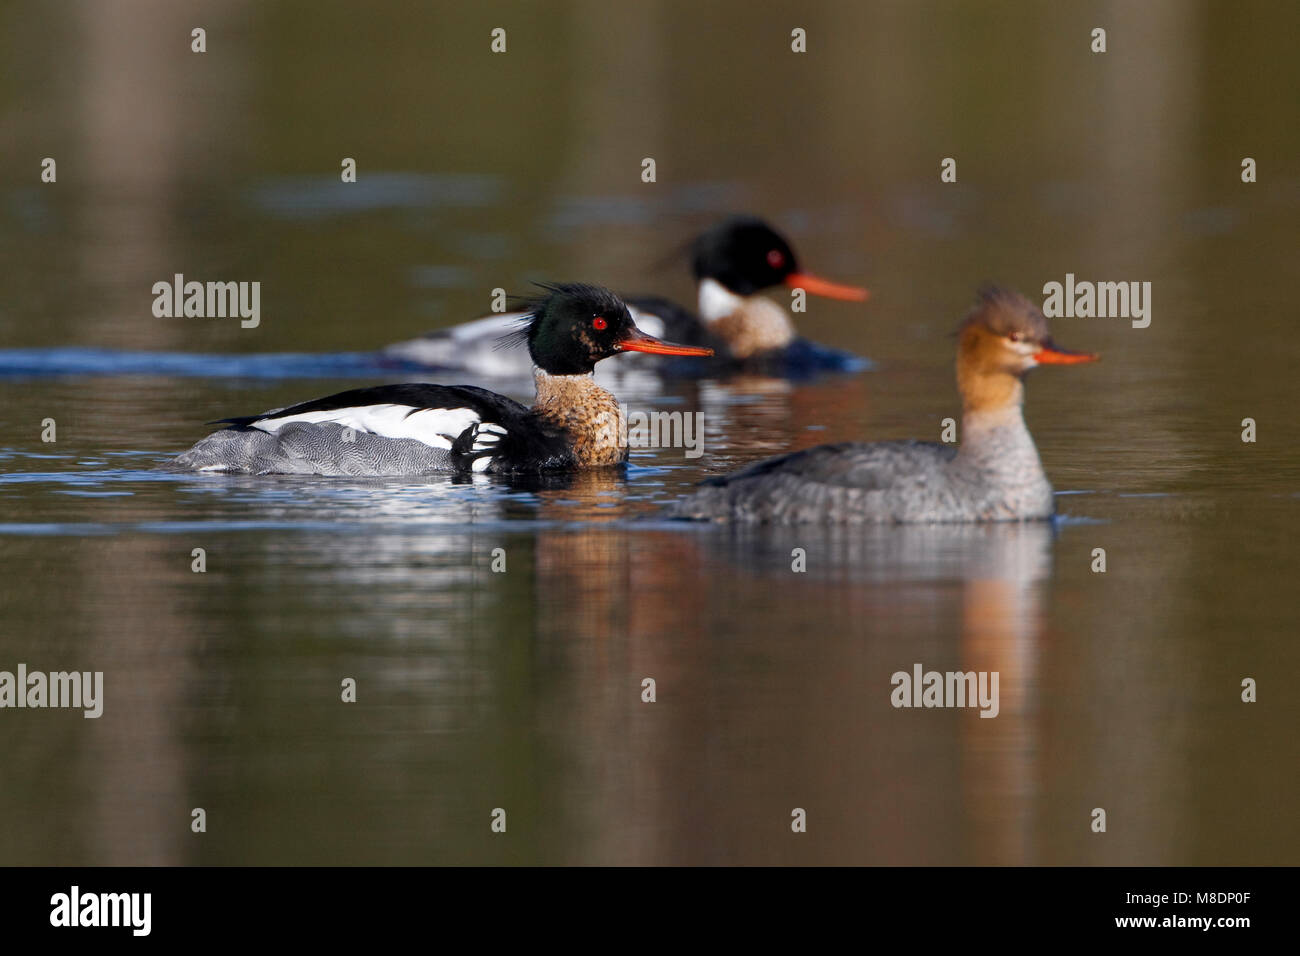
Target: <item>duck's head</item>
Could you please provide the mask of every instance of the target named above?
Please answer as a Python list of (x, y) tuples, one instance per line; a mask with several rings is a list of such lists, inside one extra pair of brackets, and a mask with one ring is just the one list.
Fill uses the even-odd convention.
[(1056, 345), (1050, 335), (1046, 318), (1038, 308), (1018, 293), (990, 286), (980, 289), (978, 300), (960, 327), (957, 364), (958, 385), (967, 408), (986, 408), (1019, 402), (1022, 395), (1020, 381), (1026, 372), (1042, 364), (1078, 364), (1098, 360), (1098, 354), (1072, 351)]
[(547, 294), (530, 303), (525, 327), (520, 334), (526, 339), (533, 362), (539, 368), (552, 375), (586, 374), (592, 372), (596, 362), (623, 352), (632, 351), (681, 356), (711, 356), (713, 349), (666, 343), (643, 332), (635, 325), (625, 303), (611, 291), (598, 286), (575, 283), (543, 286)]
[(850, 301), (864, 301), (870, 293), (864, 288), (838, 284), (801, 271), (794, 253), (788, 242), (765, 222), (754, 217), (735, 215), (697, 237), (692, 246), (692, 269), (697, 282), (713, 281), (735, 296), (746, 297), (778, 285), (801, 288), (810, 293)]

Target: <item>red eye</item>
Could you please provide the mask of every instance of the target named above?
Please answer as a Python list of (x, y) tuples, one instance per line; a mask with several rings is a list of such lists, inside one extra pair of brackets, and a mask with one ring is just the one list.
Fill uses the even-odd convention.
[(606, 329), (608, 324), (605, 318), (597, 316), (592, 319), (592, 327), (598, 331), (602, 331)]
[(783, 268), (785, 261), (785, 255), (779, 250), (774, 249), (768, 252), (766, 258), (767, 262), (772, 268), (776, 269)]

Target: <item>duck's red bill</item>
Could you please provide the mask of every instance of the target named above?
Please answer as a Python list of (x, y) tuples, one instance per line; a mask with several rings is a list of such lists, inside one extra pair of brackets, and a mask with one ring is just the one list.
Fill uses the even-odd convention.
[(1061, 348), (1051, 343), (1046, 343), (1040, 351), (1032, 357), (1040, 364), (1060, 364), (1064, 365), (1085, 363), (1098, 360), (1100, 356), (1096, 353), (1079, 352)]
[(666, 355), (707, 357), (715, 354), (712, 348), (688, 346), (665, 342), (638, 330), (634, 330), (629, 336), (618, 343), (620, 350)]
[(839, 284), (805, 273), (792, 273), (785, 278), (785, 284), (792, 288), (801, 288), (812, 294), (845, 301), (866, 301), (870, 295), (869, 290), (859, 287)]

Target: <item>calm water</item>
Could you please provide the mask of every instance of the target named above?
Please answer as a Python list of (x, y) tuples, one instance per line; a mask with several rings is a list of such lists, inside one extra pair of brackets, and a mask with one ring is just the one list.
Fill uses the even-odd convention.
[[(193, 11), (160, 2), (0, 8), (9, 69), (0, 80), (0, 247), (8, 268), (0, 289), (0, 669), (104, 671), (104, 714), (0, 709), (0, 863), (1300, 863), (1296, 546), (1300, 523), (1294, 275), (1300, 194), (1298, 8), (1288, 4), (999, 5), (822, 3), (766, 12), (741, 3), (374, 6), (217, 3)], [(635, 408), (705, 412), (706, 455), (639, 450), (626, 473), (535, 482), (226, 479), (156, 473), (152, 467), (208, 432), (203, 423), (378, 380), (354, 355), (485, 312), (492, 287), (525, 293), (532, 279), (579, 279), (691, 299), (681, 244), (724, 213), (763, 214), (791, 236), (807, 268), (874, 289), (866, 306), (812, 300), (799, 326), (810, 338), (871, 357), (874, 370), (807, 383), (629, 381), (619, 395)], [(1065, 277), (1152, 282), (1152, 322), (1059, 318), (1058, 342), (1104, 353), (1101, 364), (1034, 373), (1026, 413), (1060, 498), (1057, 526), (734, 531), (655, 522), (652, 512), (701, 478), (786, 449), (851, 438), (937, 438), (941, 419), (957, 413), (950, 335), (981, 280), (996, 279), (1031, 295)], [(152, 284), (174, 275), (262, 282), (262, 323), (152, 317)], [(998, 671), (1001, 713), (891, 708), (891, 674), (927, 669)], [(1110, 53), (1089, 53), (1088, 30), (1107, 26)], [(492, 27), (508, 28), (508, 53), (487, 53)], [(338, 183), (341, 157), (358, 159), (359, 182)], [(208, 53), (188, 52), (192, 26), (207, 26)], [(808, 29), (809, 53), (789, 53), (791, 27)], [(42, 156), (57, 158), (58, 183), (39, 183)], [(958, 183), (938, 182), (942, 157), (957, 158)], [(1258, 160), (1259, 182), (1240, 183), (1241, 157)], [(808, 833), (789, 832), (794, 807), (808, 811)], [(639, 182), (645, 156), (657, 158), (658, 182)], [(1244, 677), (1258, 681), (1258, 704), (1240, 702)], [(1108, 811), (1106, 834), (1089, 831), (1094, 807)], [(190, 832), (194, 807), (207, 810), (207, 833)], [(507, 810), (506, 835), (488, 829), (496, 807)], [(1258, 442), (1240, 441), (1245, 417), (1257, 420)]]

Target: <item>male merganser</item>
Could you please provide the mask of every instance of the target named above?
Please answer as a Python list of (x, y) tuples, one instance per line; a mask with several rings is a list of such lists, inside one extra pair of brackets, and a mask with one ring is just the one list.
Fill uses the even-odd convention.
[(1054, 512), (1053, 492), (1022, 414), (1024, 374), (1040, 364), (1071, 364), (1094, 361), (1098, 355), (1068, 351), (1053, 344), (1042, 312), (1017, 293), (986, 287), (960, 328), (956, 368), (963, 409), (960, 446), (913, 441), (830, 444), (763, 461), (733, 474), (711, 478), (666, 509), (667, 516), (686, 519), (784, 524), (811, 523), (909, 523), (1015, 521), (1051, 518)]
[(208, 436), (167, 464), (170, 469), (247, 474), (296, 474), (366, 476), (416, 475), (439, 472), (523, 473), (622, 465), (628, 456), (621, 410), (613, 394), (593, 383), (593, 368), (599, 360), (627, 351), (672, 355), (708, 356), (710, 349), (666, 343), (637, 329), (624, 303), (612, 293), (594, 285), (571, 284), (545, 287), (550, 293), (531, 307), (526, 326), (515, 333), (526, 343), (535, 365), (536, 398), (532, 408), (479, 387), (406, 384), (360, 388), (256, 415), (219, 420), (230, 426)]
[[(788, 309), (758, 293), (780, 284), (834, 299), (862, 302), (870, 295), (865, 288), (836, 284), (800, 270), (790, 244), (762, 220), (736, 215), (699, 236), (692, 245), (692, 267), (698, 288), (698, 314), (658, 297), (626, 297), (636, 324), (652, 334), (682, 343), (713, 347), (717, 357), (709, 363), (674, 363), (676, 373), (711, 374), (729, 370), (747, 370), (782, 376), (795, 376), (821, 370), (850, 370), (862, 367), (863, 361), (848, 353), (819, 346), (797, 336)], [(435, 368), (457, 369), (485, 376), (518, 376), (527, 370), (527, 356), (520, 350), (500, 350), (498, 341), (519, 317), (516, 313), (502, 313), (442, 330), (385, 348), (383, 355)]]

